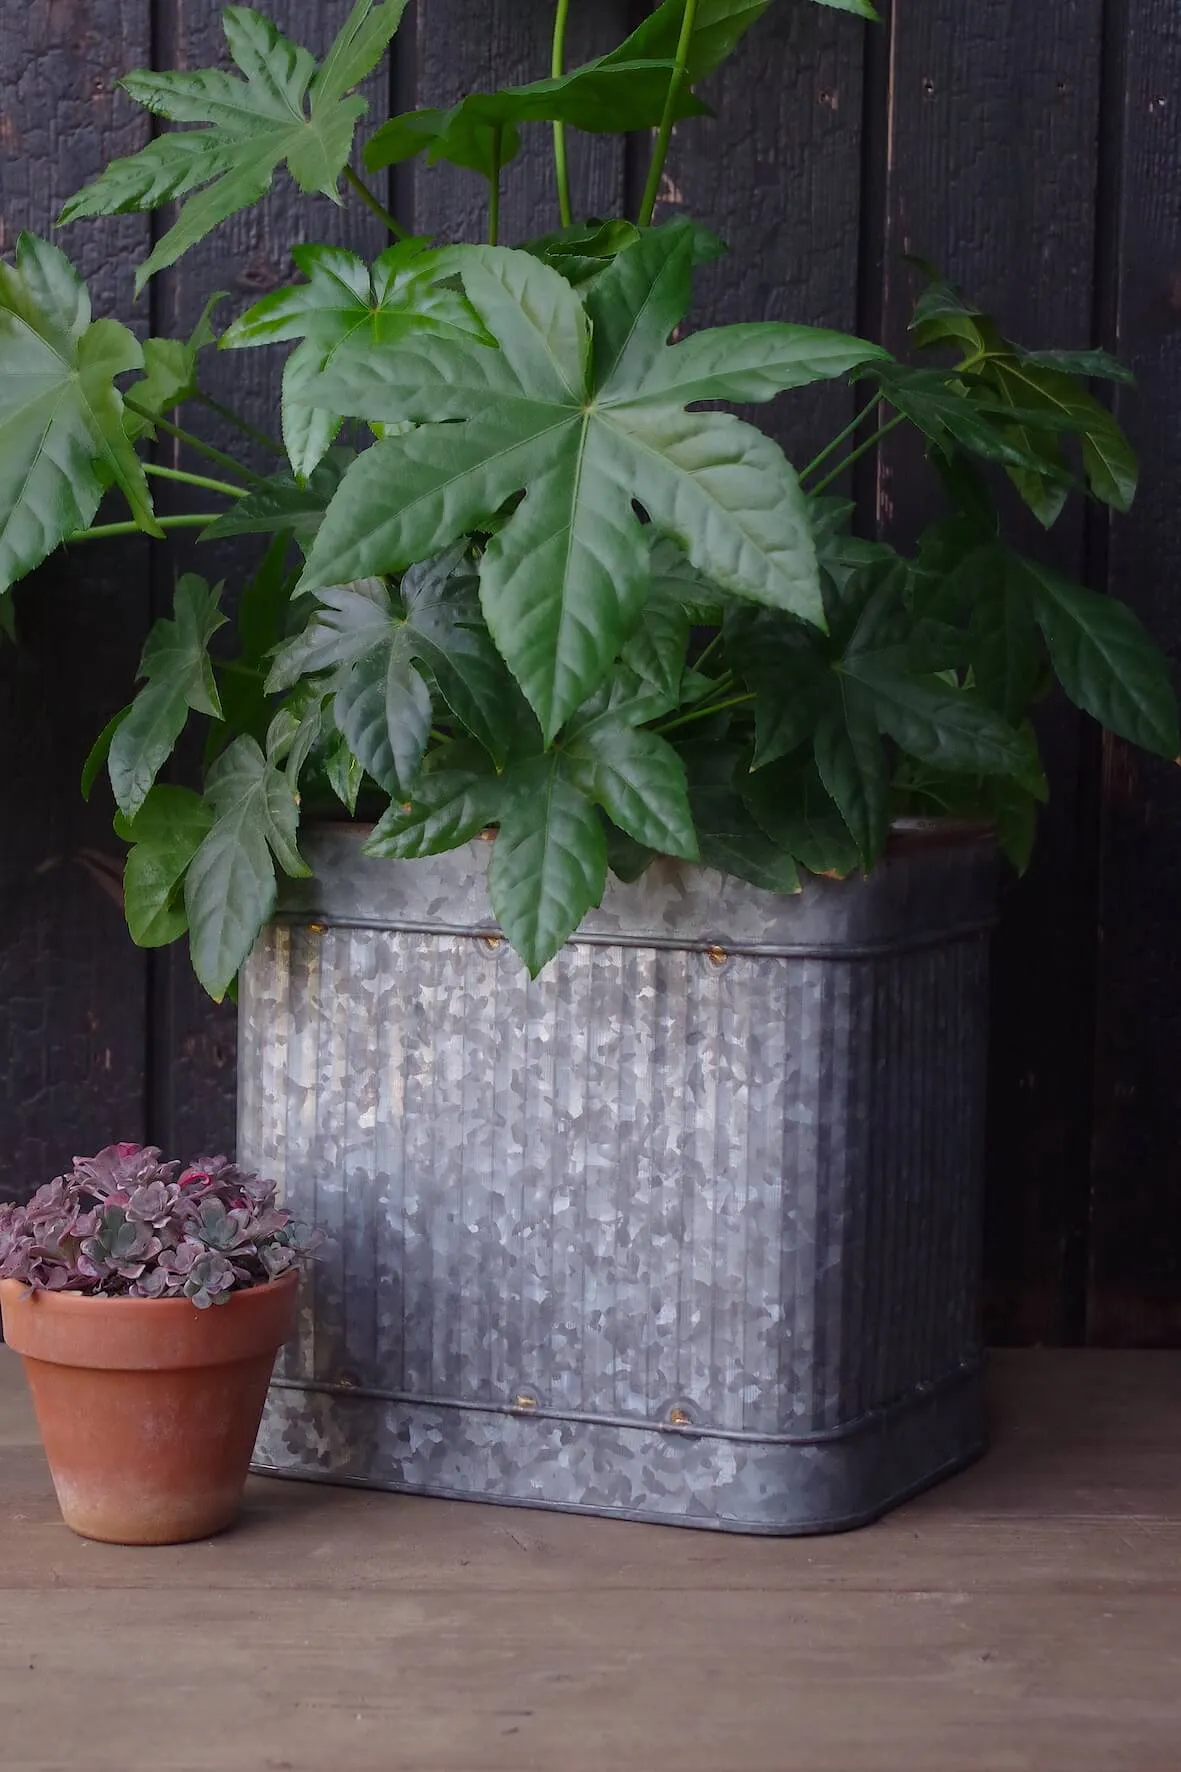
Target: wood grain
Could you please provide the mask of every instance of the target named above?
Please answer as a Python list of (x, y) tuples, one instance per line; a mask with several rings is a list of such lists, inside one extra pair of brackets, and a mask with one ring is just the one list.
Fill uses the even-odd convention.
[[(884, 68), (886, 117), (882, 303), (885, 342), (901, 352), (919, 279), (903, 259), (907, 253), (930, 260), (1024, 344), (1069, 347), (1092, 342), (1102, 9), (1099, 0), (1057, 0), (1032, 8), (1007, 0), (965, 7), (956, 0), (928, 0), (923, 6), (896, 6)], [(993, 972), (988, 1247), (990, 1328), (993, 1337), (1025, 1341), (1077, 1339), (1081, 1334), (1087, 1227), (1086, 1138), (1090, 1082), (1097, 836), (1085, 779), (1093, 747), (1079, 717), (1059, 699), (1039, 725), (1051, 789), (1031, 873), (1007, 889)], [(912, 442), (886, 448), (874, 492), (880, 528), (907, 539), (938, 507), (933, 481)], [(1047, 539), (1030, 519), (1017, 530), (1023, 544), (1075, 574), (1086, 571), (1083, 518), (1075, 511)]]
[[(749, 33), (734, 56), (702, 90), (717, 116), (690, 120), (675, 130), (656, 221), (684, 212), (712, 228), (729, 247), (724, 257), (698, 270), (692, 322), (701, 325), (765, 319), (857, 331), (864, 31), (854, 20), (814, 5), (773, 8)], [(823, 384), (788, 395), (747, 415), (780, 442), (801, 468), (853, 415), (848, 386)], [(633, 185), (641, 188), (648, 164), (646, 151), (634, 157)], [(632, 214), (638, 204), (639, 188), (632, 189)]]
[[(15, 591), (20, 646), (0, 645), (0, 1015), (0, 1121), (4, 1148), (2, 1195), (22, 1197), (66, 1166), (75, 1152), (89, 1152), (114, 1138), (143, 1137), (147, 968), (125, 933), (118, 897), (122, 859), (101, 794), (86, 808), (77, 784), (88, 749), (111, 714), (128, 698), (148, 617), (147, 546), (130, 545), (90, 544), (59, 556)], [(96, 174), (108, 157), (133, 151), (148, 138), (147, 119), (114, 89), (114, 73), (149, 58), (147, 9), (136, 0), (93, 0), (87, 5), (38, 2), (0, 15), (0, 253), (9, 254), (22, 227), (48, 236), (64, 198)], [(81, 224), (56, 237), (91, 286), (96, 313), (132, 318), (132, 265), (147, 249), (147, 222), (133, 217)], [(110, 500), (111, 517), (127, 515)]]
[[(219, 1541), (158, 1551), (122, 1550), (73, 1539), (59, 1520), (13, 1356), (0, 1354), (0, 1697), (4, 1703), (5, 1765), (24, 1772), (82, 1764), (94, 1771), (381, 1772), (598, 1772), (605, 1759), (621, 1772), (668, 1765), (714, 1772), (1165, 1772), (1181, 1725), (1181, 1657), (1174, 1627), (1181, 1596), (1181, 1355), (1034, 1353), (994, 1359), (995, 1452), (971, 1471), (864, 1532), (829, 1538), (773, 1542), (253, 1479), (243, 1525)], [(150, 1726), (160, 1688), (201, 1725), (164, 1734)], [(53, 1731), (46, 1736), (46, 1695), (53, 1694)]]
[[(1181, 1345), (1181, 1195), (1175, 1183), (1181, 1124), (1178, 1072), (1181, 1026), (1176, 908), (1181, 901), (1181, 771), (1112, 740), (1104, 749), (1102, 781), (1103, 851), (1093, 1185), (1093, 1253), (1088, 1325), (1091, 1336), (1106, 1343)], [(1143, 484), (1131, 517), (1111, 524), (1109, 551), (1110, 586), (1167, 646), (1175, 664), (1181, 657), (1181, 626), (1176, 586), (1181, 545), (1181, 154), (1181, 15), (1170, 0), (1132, 0), (1115, 8), (1109, 42), (1114, 64), (1107, 126), (1112, 178), (1104, 220), (1104, 267), (1112, 279), (1111, 341), (1136, 374), (1138, 387), (1120, 396), (1120, 414), (1142, 456)]]
[[(299, 276), (291, 259), (291, 244), (308, 240), (347, 245), (370, 258), (388, 244), (388, 235), (354, 199), (337, 206), (324, 197), (307, 198), (281, 170), (267, 199), (222, 225), (153, 283), (153, 326), (162, 335), (185, 335), (193, 328), (209, 295), (219, 289), (227, 294), (216, 319), (220, 328), (265, 293)], [(195, 981), (184, 945), (158, 953), (153, 970), (150, 1115), (153, 1140), (179, 1155), (231, 1150), (235, 1141), (236, 1019), (233, 1004), (213, 1005)], [(205, 354), (202, 369), (202, 388), (269, 434), (278, 436), (279, 383), (286, 348)], [(169, 68), (227, 64), (218, 7), (158, 1), (154, 37), (158, 64)], [(263, 549), (252, 541), (212, 546), (187, 539), (175, 548), (158, 550), (155, 579), (157, 613), (168, 609), (177, 570), (195, 570), (226, 585), (225, 607), (233, 609), (239, 588)], [(321, 55), (347, 13), (343, 4), (323, 5), (317, 0), (275, 0), (266, 10), (294, 41)], [(280, 462), (207, 413), (194, 421), (202, 435), (261, 472), (273, 472)], [(383, 64), (365, 87), (374, 120), (383, 120), (388, 110), (389, 73)], [(169, 509), (206, 508), (192, 499), (170, 488)], [(175, 463), (183, 452), (168, 444), (163, 458)]]

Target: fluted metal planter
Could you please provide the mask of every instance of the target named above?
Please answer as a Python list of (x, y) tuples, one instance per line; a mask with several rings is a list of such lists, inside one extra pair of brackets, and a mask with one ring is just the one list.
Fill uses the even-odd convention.
[(316, 877), (261, 939), (241, 989), (240, 1157), (280, 1180), (288, 1203), (330, 1231), (334, 1247), (305, 1284), (297, 1337), (280, 1360), (256, 1454), (256, 1469), (299, 1477), (765, 1533), (823, 1532), (864, 1522), (970, 1460), (983, 1446), (979, 1296), (983, 1089), (994, 852), (986, 833), (921, 825), (900, 832), (871, 880), (816, 881), (788, 900), (704, 870), (658, 862), (638, 885), (611, 884), (603, 906), (535, 983), (496, 932), (484, 889), (487, 843), (422, 863), (366, 861), (357, 831), (325, 826), (307, 846)]

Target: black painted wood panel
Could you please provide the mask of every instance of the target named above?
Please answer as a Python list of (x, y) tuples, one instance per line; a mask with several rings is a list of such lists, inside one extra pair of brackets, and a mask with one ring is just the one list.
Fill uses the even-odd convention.
[[(1032, 8), (1019, 0), (983, 0), (967, 9), (957, 0), (925, 0), (923, 5), (896, 5), (888, 54), (880, 60), (886, 140), (869, 146), (875, 158), (884, 151), (885, 182), (881, 293), (885, 343), (902, 352), (918, 282), (904, 255), (928, 259), (999, 317), (1009, 333), (1024, 342), (1067, 347), (1092, 342), (1102, 16), (1101, 0), (1052, 0)], [(1078, 715), (1060, 702), (1042, 720), (1041, 741), (1053, 792), (1029, 875), (1009, 885), (994, 960), (994, 1027), (990, 1095), (989, 1328), (997, 1339), (1070, 1340), (1081, 1331), (1087, 1206), (1086, 1131), (1093, 983), (1094, 890), (1097, 836), (1086, 797), (1089, 739)], [(908, 535), (936, 508), (934, 485), (910, 443), (884, 450), (874, 489), (877, 522), (885, 532)], [(1083, 520), (1074, 512), (1044, 539), (1031, 519), (1022, 526), (1024, 541), (1074, 574), (1086, 571)]]
[[(88, 1152), (112, 1139), (144, 1136), (147, 1036), (146, 967), (124, 932), (118, 899), (121, 856), (102, 803), (85, 808), (78, 794), (79, 773), (94, 736), (127, 695), (149, 613), (149, 563), (144, 545), (81, 547), (38, 572), (15, 595), (20, 645), (0, 644), (0, 1178), (0, 1197), (26, 1194), (61, 1169), (75, 1152)], [(31, 6), (0, 8), (0, 252), (10, 252), (22, 227), (47, 234), (64, 198), (98, 171), (108, 156), (133, 151), (147, 138), (146, 120), (113, 90), (114, 73), (149, 57), (149, 19), (141, 0), (40, 0)], [(90, 280), (96, 312), (132, 319), (132, 265), (145, 251), (146, 222), (127, 217), (62, 234), (61, 242)]]
[[(1181, 1345), (1181, 885), (1181, 771), (1112, 742), (1104, 747), (1101, 780), (1103, 826), (1089, 1334), (1102, 1343)], [(1102, 273), (1111, 280), (1111, 340), (1136, 372), (1139, 387), (1120, 397), (1120, 414), (1143, 455), (1143, 483), (1132, 518), (1112, 525), (1108, 549), (1110, 583), (1181, 662), (1181, 112), (1181, 14), (1174, 0), (1127, 0), (1113, 7), (1108, 42), (1108, 113), (1105, 138), (1112, 168), (1104, 215)]]
[[(1120, 408), (1147, 461), (1137, 514), (1111, 525), (1072, 518), (1039, 545), (1065, 567), (1118, 591), (1181, 654), (1175, 592), (1181, 476), (1181, 21), (1174, 0), (896, 0), (889, 30), (798, 0), (779, 0), (708, 93), (719, 115), (677, 130), (660, 212), (684, 208), (723, 234), (733, 251), (701, 274), (694, 319), (784, 318), (876, 331), (901, 349), (914, 285), (902, 254), (930, 256), (1030, 344), (1082, 344), (1101, 336), (1131, 360), (1142, 385)], [(1181, 774), (1099, 741), (1068, 708), (1050, 709), (1042, 733), (1055, 793), (1030, 877), (1008, 889), (996, 952), (991, 1096), (990, 1331), (999, 1340), (1161, 1341), (1181, 1338), (1181, 1208), (1174, 1178), (1181, 1129), (1175, 904), (1181, 901)], [(200, 550), (190, 538), (173, 550), (133, 544), (79, 551), (20, 590), (21, 650), (0, 652), (0, 735), (9, 764), (0, 784), (0, 1130), (9, 1190), (28, 1188), (74, 1153), (111, 1136), (151, 1136), (173, 1147), (225, 1146), (233, 1138), (234, 1015), (203, 1000), (182, 953), (145, 957), (129, 946), (114, 898), (108, 803), (82, 808), (74, 784), (91, 735), (125, 698), (150, 614), (166, 609), (178, 565), (239, 579), (251, 549)], [(0, 250), (23, 224), (46, 229), (62, 199), (109, 157), (145, 140), (146, 120), (113, 86), (130, 65), (200, 65), (223, 57), (216, 5), (183, 0), (37, 0), (0, 7)], [(136, 218), (76, 225), (62, 239), (91, 279), (100, 308), (166, 332), (191, 325), (211, 288), (227, 290), (226, 317), (287, 278), (293, 241), (326, 238), (377, 251), (382, 232), (364, 209), (303, 200), (280, 175), (264, 209), (229, 223), (132, 305), (131, 268), (149, 245), (150, 224)], [(552, 0), (416, 0), (391, 62), (371, 83), (376, 111), (447, 102), (466, 90), (548, 73)], [(474, 175), (418, 167), (397, 171), (386, 194), (403, 220), (447, 240), (483, 238), (487, 206)], [(613, 214), (638, 200), (648, 143), (573, 138), (577, 207)], [(868, 524), (905, 536), (933, 509), (933, 490), (914, 451), (899, 446), (857, 484)], [(509, 243), (557, 223), (548, 131), (537, 127), (506, 179), (502, 237)], [(264, 429), (277, 423), (278, 354), (236, 353), (211, 364), (214, 390)], [(786, 398), (761, 416), (801, 462), (849, 412), (847, 391), (830, 388)], [(574, 0), (570, 59), (608, 47), (646, 10), (644, 0)], [(317, 50), (346, 14), (346, 0), (270, 0), (279, 24)]]
[[(308, 199), (281, 170), (266, 201), (233, 217), (151, 284), (153, 329), (171, 336), (191, 332), (211, 292), (226, 292), (215, 319), (219, 330), (260, 296), (295, 277), (291, 245), (313, 240), (347, 245), (370, 257), (389, 241), (370, 213), (351, 197), (338, 206), (323, 197)], [(232, 1148), (235, 1135), (236, 1040), (233, 1004), (212, 1005), (195, 981), (183, 946), (151, 957), (153, 1029), (149, 1113), (153, 1138), (170, 1150), (184, 1154)], [(205, 354), (202, 387), (261, 430), (277, 437), (282, 350), (254, 350)], [(155, 0), (154, 52), (158, 67), (202, 67), (225, 62), (226, 54), (218, 6), (177, 6), (173, 0)], [(225, 606), (232, 610), (236, 587), (257, 559), (261, 547), (252, 541), (214, 546), (183, 537), (174, 547), (156, 550), (154, 589), (155, 613), (167, 613), (177, 570), (194, 570), (226, 585)], [(320, 54), (346, 14), (342, 6), (325, 7), (319, 0), (273, 0), (269, 13), (293, 40)], [(185, 418), (210, 442), (237, 455), (258, 471), (271, 471), (277, 462), (212, 414)], [(160, 503), (173, 510), (206, 508), (210, 500), (185, 488), (167, 488)], [(366, 87), (377, 120), (388, 114), (389, 76), (383, 66)], [(185, 453), (163, 438), (160, 457), (176, 466)]]

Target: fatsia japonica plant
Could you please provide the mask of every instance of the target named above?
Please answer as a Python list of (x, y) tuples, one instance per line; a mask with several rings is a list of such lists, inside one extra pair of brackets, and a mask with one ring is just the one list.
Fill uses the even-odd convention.
[[(1125, 512), (1135, 492), (1136, 461), (1115, 420), (1087, 384), (1124, 373), (1105, 353), (1026, 350), (931, 272), (911, 328), (917, 362), (898, 362), (876, 343), (802, 325), (757, 322), (686, 331), (695, 267), (725, 247), (686, 216), (654, 225), (673, 126), (707, 109), (697, 89), (767, 9), (814, 0), (662, 0), (619, 48), (579, 68), (564, 66), (570, 0), (556, 3), (552, 69), (529, 84), (386, 120), (359, 144), (360, 84), (388, 49), (406, 0), (358, 0), (321, 62), (249, 8), (225, 10), (226, 44), (238, 72), (132, 73), (130, 96), (175, 125), (70, 200), (62, 220), (181, 204), (138, 274), (141, 284), (266, 190), (281, 167), (303, 191), (353, 196), (381, 218), (393, 241), (371, 264), (338, 246), (296, 245), (293, 279), (226, 323), (214, 300), (191, 339), (138, 341), (114, 319), (92, 319), (85, 290), (58, 247), (25, 235), (0, 275), (0, 587), (6, 588), (60, 545), (114, 532), (196, 526), (208, 537), (260, 536), (258, 567), (232, 595), (189, 572), (144, 646), (140, 689), (95, 744), (84, 785), (106, 764), (126, 841), (125, 907), (135, 940), (158, 945), (188, 933), (197, 976), (215, 997), (225, 994), (276, 902), (278, 875), (303, 875), (299, 821), (340, 807), (367, 820), (372, 856), (413, 860), (493, 832), (487, 877), (494, 914), (531, 971), (542, 968), (602, 896), (609, 871), (631, 881), (659, 854), (699, 862), (780, 892), (798, 890), (802, 871), (841, 876), (874, 866), (899, 815), (946, 814), (991, 819), (1015, 863), (1025, 864), (1045, 783), (1030, 715), (1053, 683), (1115, 734), (1171, 758), (1181, 749), (1167, 668), (1130, 611), (1006, 544), (998, 515), (1007, 484), (1048, 528), (1074, 491)], [(264, 477), (166, 415), (200, 400), (203, 352), (282, 347), (282, 464)], [(904, 548), (855, 534), (846, 470), (904, 424), (920, 433), (946, 499), (942, 517)], [(408, 235), (364, 177), (416, 156), (465, 168), (488, 184), (488, 241), (457, 246)], [(578, 217), (566, 154), (569, 130), (652, 132), (651, 164), (637, 215)], [(836, 377), (852, 380), (851, 421), (799, 474), (763, 432), (729, 411)], [(552, 129), (559, 203), (552, 233), (508, 245), (499, 238), (501, 175), (529, 134)], [(161, 474), (217, 495), (218, 510), (155, 517), (149, 482)], [(185, 728), (204, 728), (206, 768), (200, 789), (160, 779)], [(218, 477), (154, 461), (158, 432), (217, 463)], [(125, 499), (131, 518), (91, 527), (105, 494)], [(819, 0), (871, 19), (869, 0)], [(238, 648), (217, 637), (233, 607)]]

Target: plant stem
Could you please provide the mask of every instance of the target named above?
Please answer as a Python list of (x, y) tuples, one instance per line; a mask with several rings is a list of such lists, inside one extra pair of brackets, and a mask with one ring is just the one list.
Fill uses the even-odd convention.
[(663, 115), (654, 149), (637, 223), (642, 227), (651, 226), (671, 139), (677, 106), (685, 77), (697, 10), (697, 0), (685, 0), (685, 10)]
[[(555, 165), (561, 226), (570, 228), (573, 218), (567, 150), (567, 135), (565, 123), (556, 122), (553, 129)], [(558, 0), (554, 27), (551, 72), (553, 78), (560, 78), (565, 70), (565, 46), (570, 0)]]
[(240, 499), (247, 496), (245, 489), (233, 486), (223, 481), (154, 463), (143, 463), (146, 474), (190, 485), (223, 494), (234, 499)]
[(499, 244), (500, 192), (504, 129), (501, 124), (493, 129), (492, 154), (492, 169), (489, 186), (488, 245), (495, 246)]
[(141, 406), (129, 395), (124, 394), (123, 399), (124, 407), (145, 419), (153, 426), (248, 482), (263, 487), (266, 483), (264, 478), (241, 465), (232, 457), (178, 426)]
[(380, 202), (351, 166), (345, 166), (344, 175), (349, 186), (366, 206), (382, 223), (395, 239), (402, 240), (408, 238), (408, 232)]
[(853, 436), (861, 425), (880, 405), (884, 397), (880, 393), (868, 406), (858, 412), (852, 421), (833, 438), (806, 467), (801, 470), (799, 477), (802, 482), (808, 478), (846, 442)]
[(700, 671), (705, 662), (716, 650), (722, 644), (724, 636), (720, 631), (710, 640), (693, 664), (693, 669)]
[[(121, 521), (92, 527), (73, 533), (65, 538), (67, 544), (98, 539), (140, 534), (145, 533), (134, 521)], [(203, 527), (215, 521), (219, 513), (208, 512), (159, 517), (155, 519), (162, 530)]]
[(285, 451), (282, 445), (218, 400), (200, 391), (196, 396), (200, 403), (229, 423), (245, 436), (258, 443), (276, 456), (285, 457)]
[(690, 712), (651, 728), (656, 733), (662, 735), (686, 725), (699, 721), (731, 708), (751, 703), (757, 698), (751, 693), (745, 693), (705, 707), (695, 709)]
[(886, 436), (905, 421), (905, 415), (897, 412), (893, 418), (879, 428), (815, 486), (810, 491), (810, 496), (817, 497), (823, 492), (857, 461), (879, 446)]

